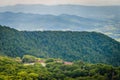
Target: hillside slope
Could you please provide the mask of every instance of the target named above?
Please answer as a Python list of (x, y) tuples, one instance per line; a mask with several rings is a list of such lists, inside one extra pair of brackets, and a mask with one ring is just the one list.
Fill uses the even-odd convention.
[(86, 62), (95, 63), (104, 63), (111, 64), (117, 66), (119, 66), (120, 64), (120, 43), (109, 37), (103, 34), (95, 32), (81, 32), (63, 31), (18, 31), (14, 29), (8, 28), (10, 27), (0, 26), (0, 51), (1, 53), (12, 57), (21, 56), (21, 57), (25, 54), (30, 54), (39, 57), (46, 57), (61, 58), (68, 61), (81, 60)]

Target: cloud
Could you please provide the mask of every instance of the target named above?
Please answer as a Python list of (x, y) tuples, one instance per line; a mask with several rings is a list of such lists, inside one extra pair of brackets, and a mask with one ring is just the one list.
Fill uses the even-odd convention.
[(74, 4), (87, 5), (97, 5), (95, 6), (100, 5), (120, 5), (120, 0), (0, 0), (0, 5), (2, 6), (9, 5), (22, 4), (41, 4), (52, 5), (65, 4)]
[(118, 39), (114, 39), (120, 42), (120, 38), (116, 38)]
[(103, 27), (97, 28), (95, 28), (87, 31), (94, 31), (103, 33), (111, 37), (120, 42), (120, 33), (118, 33), (120, 29), (119, 29), (112, 25), (108, 25)]

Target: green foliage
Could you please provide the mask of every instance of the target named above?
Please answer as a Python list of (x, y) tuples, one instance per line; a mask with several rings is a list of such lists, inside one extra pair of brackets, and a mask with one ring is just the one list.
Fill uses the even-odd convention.
[(50, 62), (54, 62), (54, 59), (52, 58), (50, 58), (45, 61), (46, 63)]
[(34, 65), (30, 65), (24, 66), (24, 63), (18, 63), (20, 62), (16, 61), (16, 58), (12, 58), (4, 56), (5, 57), (1, 56), (0, 57), (0, 80), (119, 80), (120, 78), (120, 67), (114, 67), (110, 65), (100, 64), (90, 64), (82, 62), (82, 64), (77, 64), (80, 63), (81, 63), (81, 61), (77, 61), (72, 64), (74, 65), (66, 65), (63, 63), (56, 63), (56, 61), (50, 62), (45, 63), (47, 64), (46, 67), (41, 66), (40, 64), (36, 63)]
[(22, 62), (27, 63), (31, 63), (36, 61), (36, 57), (29, 55), (24, 55), (22, 59)]
[(58, 58), (69, 61), (74, 61), (79, 60), (92, 63), (102, 63), (111, 64), (115, 66), (119, 66), (120, 64), (120, 43), (103, 34), (94, 32), (81, 32), (63, 31), (24, 31), (18, 31), (14, 29), (8, 28), (10, 27), (0, 26), (0, 52), (5, 55), (13, 57), (17, 57), (17, 56), (21, 57), (24, 55), (32, 55), (43, 58)]

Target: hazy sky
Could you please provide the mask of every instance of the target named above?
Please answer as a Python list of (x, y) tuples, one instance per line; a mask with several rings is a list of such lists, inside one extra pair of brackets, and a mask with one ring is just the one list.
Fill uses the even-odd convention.
[(52, 5), (65, 4), (74, 4), (87, 5), (94, 5), (98, 6), (105, 5), (120, 5), (120, 0), (0, 0), (0, 6), (12, 5), (19, 4), (39, 4)]

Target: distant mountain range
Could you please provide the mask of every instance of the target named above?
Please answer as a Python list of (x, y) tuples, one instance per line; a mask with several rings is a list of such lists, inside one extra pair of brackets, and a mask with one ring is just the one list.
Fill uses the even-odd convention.
[(120, 6), (90, 6), (74, 5), (52, 5), (54, 6), (50, 5), (41, 5), (37, 4), (39, 5), (33, 4), (29, 5), (17, 4), (19, 5), (10, 6), (0, 7), (0, 12), (4, 12), (8, 11), (18, 13), (18, 12), (27, 13), (37, 14), (41, 14), (46, 15), (44, 14), (59, 15), (64, 14), (75, 15), (83, 17), (99, 18), (110, 18), (108, 19), (115, 17), (117, 18), (118, 16), (120, 19), (119, 15), (120, 17)]
[(4, 26), (0, 26), (0, 55), (5, 55), (9, 56), (14, 57), (20, 56), (21, 57), (26, 54), (35, 55), (33, 56), (48, 58), (60, 58), (69, 61), (73, 61), (80, 60), (85, 62), (96, 63), (103, 63), (110, 64), (116, 66), (120, 66), (120, 42), (118, 42), (111, 38), (103, 34), (95, 32), (89, 32), (67, 31), (18, 31), (14, 29)]
[(18, 5), (10, 6), (0, 7), (0, 24), (9, 26), (19, 30), (27, 30), (31, 31), (38, 30), (62, 30), (67, 31), (65, 30), (74, 31), (94, 31), (101, 32), (119, 41), (120, 41), (120, 6), (91, 6), (73, 5), (56, 5), (52, 6), (44, 5), (24, 5), (20, 4)]
[(62, 14), (57, 16), (53, 15), (47, 15), (33, 14), (17, 13), (7, 12), (3, 12), (5, 13), (0, 13), (0, 24), (5, 25), (6, 25), (10, 26), (19, 30), (26, 30), (30, 31), (39, 30), (65, 30), (80, 31), (89, 30), (98, 28), (102, 26), (105, 26), (107, 23), (107, 21), (99, 20), (90, 18), (86, 18), (78, 16), (72, 15)]

